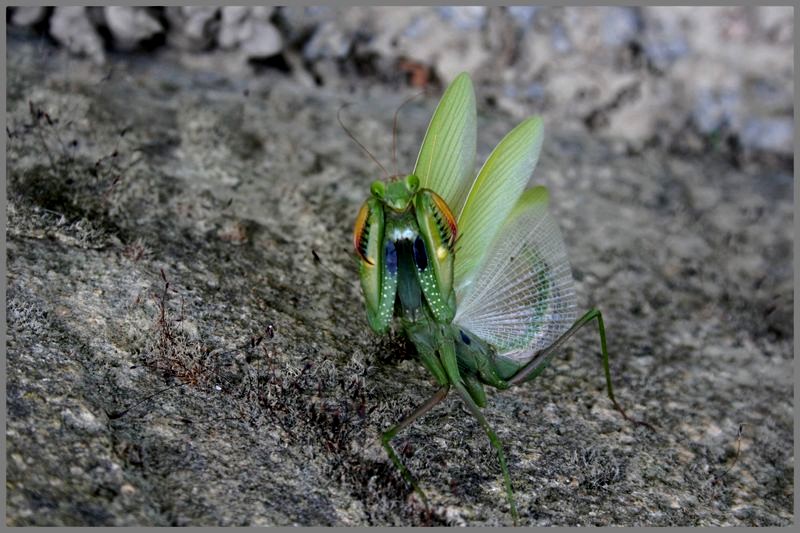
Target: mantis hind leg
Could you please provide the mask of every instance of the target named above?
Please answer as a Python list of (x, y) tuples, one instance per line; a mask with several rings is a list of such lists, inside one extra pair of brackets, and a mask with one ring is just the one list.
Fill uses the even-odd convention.
[(517, 385), (532, 380), (542, 372), (553, 357), (556, 350), (584, 326), (593, 320), (596, 320), (600, 338), (602, 361), (606, 382), (608, 396), (614, 406), (626, 420), (635, 424), (645, 426), (655, 432), (654, 427), (647, 422), (630, 418), (622, 407), (617, 401), (614, 395), (610, 369), (609, 358), (606, 342), (606, 337), (602, 313), (597, 309), (591, 309), (581, 317), (562, 335), (548, 347), (536, 354), (534, 358), (523, 367), (512, 377), (507, 381), (512, 385)]
[(390, 443), (391, 439), (415, 420), (429, 411), (446, 397), (449, 391), (449, 386), (446, 385), (440, 388), (431, 398), (421, 405), (405, 418), (385, 432), (381, 436), (381, 443), (394, 464), (401, 473), (404, 478), (421, 498), (427, 508), (428, 502), (425, 494), (414, 479), (407, 467), (404, 465)]
[(492, 445), (496, 451), (503, 475), (506, 490), (507, 500), (509, 504), (512, 516), (515, 526), (519, 517), (516, 506), (515, 499), (510, 476), (505, 457), (501, 441), (493, 430), (473, 399), (466, 388), (459, 384), (456, 386), (456, 390), (472, 414), (478, 421), (486, 433)]

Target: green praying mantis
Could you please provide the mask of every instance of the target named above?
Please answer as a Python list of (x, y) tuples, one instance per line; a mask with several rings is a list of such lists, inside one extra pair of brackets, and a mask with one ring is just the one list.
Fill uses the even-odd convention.
[(353, 236), (369, 325), (377, 333), (386, 333), (395, 318), (416, 348), (418, 359), (440, 386), (435, 394), (401, 421), (383, 433), (380, 442), (404, 478), (427, 505), (426, 495), (392, 447), (392, 438), (455, 391), (484, 430), (496, 452), (502, 472), (508, 504), (515, 524), (519, 516), (502, 443), (480, 410), (487, 402), (484, 385), (503, 390), (531, 381), (542, 373), (555, 353), (579, 329), (593, 320), (597, 324), (608, 396), (617, 410), (630, 420), (614, 397), (602, 313), (594, 308), (577, 318), (572, 276), (563, 239), (553, 218), (548, 213), (548, 191), (542, 186), (524, 190), (542, 149), (543, 127), (540, 117), (526, 118), (502, 139), (475, 177), (473, 168), (476, 150), (476, 105), (472, 81), (464, 72), (448, 86), (430, 122), (412, 174), (372, 182), (370, 195), (357, 214)]

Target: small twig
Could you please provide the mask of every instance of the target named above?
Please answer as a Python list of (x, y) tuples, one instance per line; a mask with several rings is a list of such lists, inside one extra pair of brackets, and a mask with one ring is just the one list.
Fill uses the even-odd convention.
[(740, 423), (738, 428), (736, 440), (736, 452), (733, 460), (726, 470), (719, 474), (714, 476), (711, 483), (719, 483), (733, 468), (736, 464), (738, 460), (740, 454), (741, 444), (741, 439), (743, 431), (744, 423)]
[(177, 383), (179, 384), (174, 384), (159, 390), (153, 393), (121, 410), (106, 412), (107, 416), (112, 420), (120, 418), (136, 407), (148, 401), (165, 392), (175, 388), (185, 386), (187, 383)]

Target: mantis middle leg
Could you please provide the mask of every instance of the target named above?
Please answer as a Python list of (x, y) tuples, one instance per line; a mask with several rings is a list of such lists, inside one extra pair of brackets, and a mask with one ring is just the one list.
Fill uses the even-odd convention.
[(580, 318), (562, 335), (548, 347), (541, 351), (512, 377), (507, 381), (512, 385), (518, 385), (531, 380), (538, 376), (546, 367), (554, 355), (554, 352), (580, 329), (591, 321), (596, 320), (600, 338), (602, 361), (607, 387), (607, 394), (614, 406), (622, 415), (628, 421), (636, 424), (645, 426), (655, 432), (654, 427), (647, 422), (630, 418), (615, 398), (613, 390), (604, 324), (601, 312), (597, 309), (591, 309)]

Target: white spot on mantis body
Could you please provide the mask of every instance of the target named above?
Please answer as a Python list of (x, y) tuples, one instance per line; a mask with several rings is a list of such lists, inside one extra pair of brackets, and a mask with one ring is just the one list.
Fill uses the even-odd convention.
[(416, 237), (416, 233), (410, 228), (406, 228), (402, 229), (398, 228), (394, 228), (390, 235), (390, 239), (394, 241), (402, 240), (404, 239), (411, 240)]

